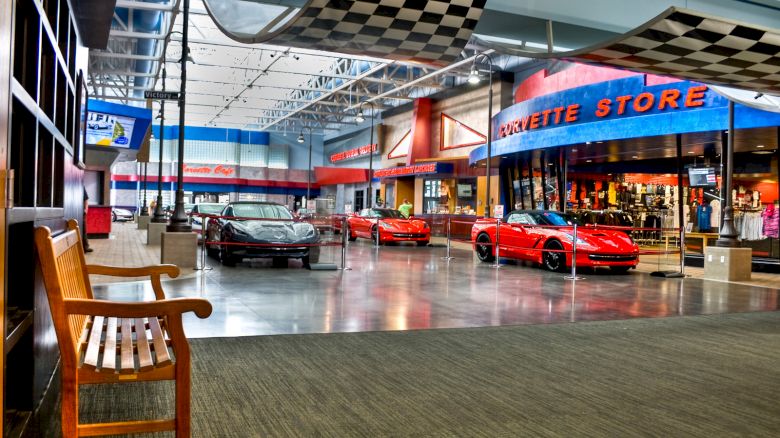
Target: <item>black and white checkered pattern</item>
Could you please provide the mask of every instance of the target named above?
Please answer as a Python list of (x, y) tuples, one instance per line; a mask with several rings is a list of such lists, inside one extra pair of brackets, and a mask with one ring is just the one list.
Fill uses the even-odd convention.
[(770, 92), (780, 92), (780, 30), (773, 30), (735, 22), (727, 19), (708, 16), (695, 11), (671, 8), (658, 17), (626, 35), (602, 48), (557, 54), (566, 59), (608, 65), (639, 72), (673, 76), (705, 83), (727, 85), (739, 88)]
[(459, 56), (469, 39), (482, 13), (486, 0), (452, 0), (448, 1), (394, 0), (358, 1), (332, 0), (314, 0), (305, 9), (283, 32), (267, 41), (271, 44), (378, 57), (388, 59), (444, 65), (451, 62)]

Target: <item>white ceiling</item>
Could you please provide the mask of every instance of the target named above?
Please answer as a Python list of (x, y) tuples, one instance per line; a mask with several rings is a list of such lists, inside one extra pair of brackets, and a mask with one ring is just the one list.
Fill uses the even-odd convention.
[[(192, 62), (187, 63), (186, 105), (185, 124), (199, 126), (216, 126), (273, 131), (299, 130), (301, 126), (309, 126), (316, 132), (337, 131), (356, 124), (355, 117), (359, 102), (371, 100), (378, 110), (396, 106), (464, 82), (471, 66), (469, 57), (444, 69), (373, 58), (259, 44), (248, 45), (231, 40), (220, 31), (206, 12), (202, 0), (191, 0), (188, 40)], [(89, 87), (92, 97), (141, 106), (147, 105), (142, 92), (147, 89), (162, 90), (161, 58), (167, 35), (165, 89), (172, 92), (180, 89), (183, 17), (180, 0), (157, 4), (130, 0), (119, 0), (116, 7), (146, 12), (163, 11), (158, 29), (144, 29), (129, 18), (121, 20), (122, 14), (115, 14), (108, 51), (90, 51)], [(179, 108), (174, 100), (165, 103), (165, 124), (178, 124)], [(140, 53), (139, 43), (156, 46), (146, 54)], [(159, 115), (161, 101), (153, 101), (151, 107)]]

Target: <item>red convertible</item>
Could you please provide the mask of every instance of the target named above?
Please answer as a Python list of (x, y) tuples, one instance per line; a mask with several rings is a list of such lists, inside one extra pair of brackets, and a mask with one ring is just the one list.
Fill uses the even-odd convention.
[(379, 231), (379, 244), (390, 242), (413, 241), (419, 246), (426, 246), (430, 241), (430, 228), (426, 221), (414, 219), (407, 219), (397, 210), (385, 208), (362, 209), (359, 213), (348, 217), (349, 235), (349, 240), (354, 241), (359, 237), (376, 240), (376, 232)]
[[(517, 210), (506, 215), (501, 224), (499, 239), (499, 256), (537, 262), (550, 271), (562, 271), (571, 266), (571, 254), (564, 251), (572, 251), (574, 217), (557, 211)], [(637, 266), (639, 246), (623, 231), (586, 226), (578, 226), (577, 245), (577, 267), (591, 267), (606, 266), (617, 272), (624, 272)], [(472, 227), (471, 238), (478, 258), (484, 262), (492, 262), (495, 258), (495, 250), (492, 244), (495, 240), (496, 230), (496, 222), (492, 219), (480, 219)]]

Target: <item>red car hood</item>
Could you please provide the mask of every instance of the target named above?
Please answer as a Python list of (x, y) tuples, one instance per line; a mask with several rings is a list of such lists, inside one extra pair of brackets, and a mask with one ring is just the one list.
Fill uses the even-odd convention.
[(425, 222), (420, 220), (400, 219), (381, 219), (381, 222), (388, 224), (395, 228), (402, 229), (418, 229), (423, 227)]
[(617, 230), (597, 229), (590, 229), (587, 227), (578, 227), (578, 238), (598, 247), (604, 251), (633, 251), (637, 249), (635, 243), (632, 242), (625, 232)]

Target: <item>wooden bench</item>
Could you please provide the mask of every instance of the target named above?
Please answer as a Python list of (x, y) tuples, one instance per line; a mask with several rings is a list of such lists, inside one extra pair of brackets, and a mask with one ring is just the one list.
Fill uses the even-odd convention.
[[(166, 299), (159, 279), (164, 273), (173, 278), (179, 275), (178, 267), (169, 265), (129, 268), (86, 265), (77, 222), (70, 220), (66, 232), (53, 237), (48, 227), (38, 227), (35, 231), (35, 241), (61, 355), (62, 395), (62, 436), (69, 437), (175, 430), (178, 437), (190, 436), (190, 350), (182, 325), (182, 313), (192, 311), (200, 318), (209, 317), (212, 307), (208, 300), (197, 298)], [(78, 424), (78, 389), (81, 384), (116, 383), (159, 380), (175, 380), (175, 418), (138, 421)], [(119, 302), (94, 299), (88, 274), (110, 275), (127, 277), (150, 276), (156, 301), (138, 302)], [(122, 409), (121, 400), (115, 400), (117, 409)]]

